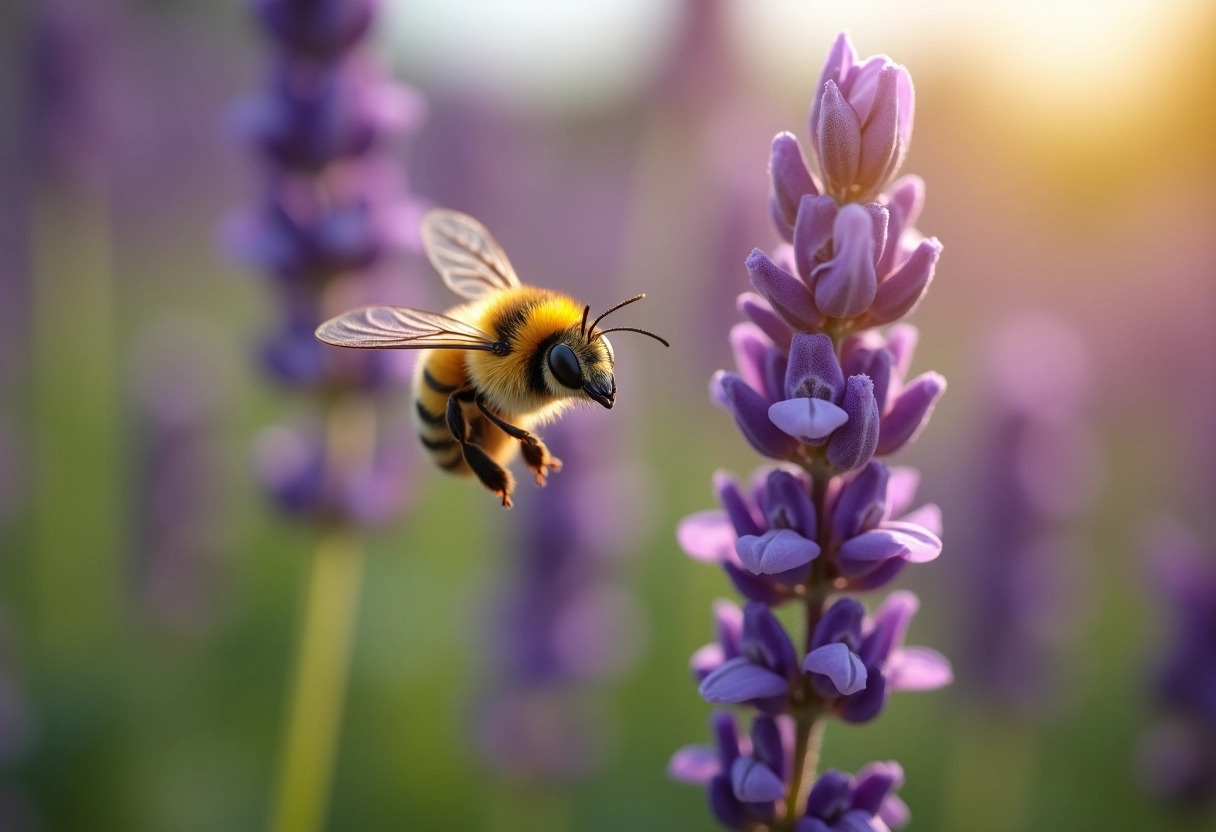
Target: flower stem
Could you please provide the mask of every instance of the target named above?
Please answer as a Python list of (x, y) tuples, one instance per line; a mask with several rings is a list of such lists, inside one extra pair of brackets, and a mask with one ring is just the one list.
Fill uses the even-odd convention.
[(314, 556), (297, 657), (295, 676), (272, 826), (274, 832), (315, 832), (323, 827), (328, 806), (332, 773), (336, 754), (365, 553), (356, 535), (348, 529), (334, 528), (323, 537)]
[[(816, 774), (824, 725), (823, 714), (807, 675), (803, 673), (799, 700), (802, 704), (797, 710), (793, 767), (781, 829), (792, 830), (797, 821)], [(816, 630), (831, 590), (831, 584), (824, 570), (823, 558), (814, 562), (805, 593), (805, 634), (804, 655), (810, 651)], [(818, 535), (821, 545), (826, 547), (828, 523), (826, 512), (827, 488), (832, 475), (811, 465), (808, 470), (811, 476), (811, 498), (817, 514)]]

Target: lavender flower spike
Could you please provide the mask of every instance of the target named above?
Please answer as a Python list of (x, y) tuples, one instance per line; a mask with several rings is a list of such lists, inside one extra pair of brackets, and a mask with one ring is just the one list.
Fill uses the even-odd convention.
[(260, 358), (271, 379), (310, 398), (309, 428), (272, 427), (259, 447), (258, 466), (270, 493), (284, 509), (322, 529), (314, 556), (285, 752), (274, 825), (278, 828), (321, 829), (327, 808), (329, 761), (315, 759), (316, 748), (335, 748), (341, 693), (349, 658), (362, 564), (361, 534), (366, 527), (390, 519), (403, 508), (409, 470), (392, 439), (376, 429), (380, 394), (409, 378), (400, 358), (325, 352), (309, 334), (334, 311), (328, 304), (405, 300), (387, 296), (370, 271), (417, 244), (399, 230), (418, 209), (397, 174), (388, 141), (419, 121), (420, 99), (395, 85), (363, 46), (378, 4), (375, 0), (251, 0), (258, 20), (270, 38), (270, 72), (263, 93), (243, 106), (236, 122), (263, 167), (257, 179), (264, 189), (254, 206), (228, 219), (222, 236), (234, 255), (265, 273), (279, 308)]
[[(779, 133), (770, 150), (770, 217), (785, 243), (771, 255), (753, 249), (745, 264), (755, 291), (739, 297), (738, 308), (751, 321), (730, 331), (737, 372), (718, 372), (710, 383), (712, 401), (730, 410), (746, 442), (777, 465), (760, 469), (746, 485), (719, 471), (713, 483), (720, 509), (692, 514), (677, 527), (678, 544), (693, 559), (718, 566), (748, 602), (743, 609), (722, 600), (714, 606), (717, 640), (696, 650), (690, 665), (703, 699), (737, 707), (753, 715), (750, 737), (740, 736), (730, 716), (714, 717), (717, 747), (688, 746), (671, 759), (672, 777), (705, 785), (711, 812), (727, 828), (794, 832), (876, 832), (908, 822), (909, 810), (894, 794), (904, 778), (898, 763), (871, 764), (855, 778), (832, 770), (814, 780), (819, 743), (812, 738), (825, 718), (856, 724), (878, 718), (893, 691), (932, 690), (953, 681), (950, 663), (934, 650), (902, 644), (918, 602), (912, 593), (895, 591), (869, 617), (862, 600), (837, 593), (863, 593), (887, 586), (907, 567), (935, 559), (942, 553), (941, 514), (935, 505), (913, 506), (918, 474), (877, 459), (899, 451), (926, 426), (946, 383), (932, 371), (906, 382), (917, 330), (899, 323), (885, 333), (873, 330), (908, 313), (928, 290), (942, 246), (913, 228), (924, 200), (923, 182), (907, 176), (882, 192), (901, 164), (911, 136), (912, 86), (907, 71), (883, 56), (860, 61), (845, 34), (832, 46), (812, 102), (811, 143), (821, 176), (813, 175), (794, 136)], [(800, 606), (804, 641), (794, 641), (772, 609), (788, 602)]]

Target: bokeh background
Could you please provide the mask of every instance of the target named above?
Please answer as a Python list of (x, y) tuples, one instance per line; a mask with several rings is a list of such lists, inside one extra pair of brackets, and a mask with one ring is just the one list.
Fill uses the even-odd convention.
[[(1171, 636), (1168, 598), (1152, 587), (1162, 513), (1191, 528), (1209, 557), (1216, 549), (1216, 371), (1216, 6), (1206, 0), (1034, 0), (1020, 3), (626, 1), (607, 3), (386, 0), (374, 41), (379, 59), (425, 100), (425, 116), (394, 157), (419, 202), (467, 210), (496, 233), (524, 280), (569, 291), (600, 309), (639, 290), (650, 295), (628, 317), (670, 338), (671, 350), (625, 335), (615, 340), (620, 395), (614, 411), (580, 414), (559, 437), (598, 478), (578, 495), (523, 485), (509, 514), (472, 483), (442, 478), (411, 447), (409, 505), (402, 518), (370, 538), (328, 828), (484, 830), (712, 829), (701, 792), (665, 778), (668, 755), (705, 737), (708, 713), (686, 669), (690, 652), (711, 638), (710, 602), (733, 595), (722, 575), (681, 555), (672, 533), (681, 516), (711, 506), (714, 469), (747, 473), (760, 462), (706, 395), (710, 372), (731, 362), (727, 337), (749, 250), (777, 243), (766, 216), (768, 142), (781, 129), (807, 140), (806, 116), (821, 62), (837, 30), (848, 29), (862, 55), (884, 52), (910, 68), (917, 90), (916, 134), (904, 170), (924, 177), (929, 197), (919, 227), (946, 245), (932, 291), (912, 319), (922, 332), (915, 370), (939, 369), (951, 384), (931, 427), (902, 457), (923, 470), (922, 496), (943, 505), (946, 549), (942, 559), (901, 581), (923, 598), (912, 638), (954, 658), (958, 682), (945, 692), (902, 696), (871, 726), (828, 726), (821, 765), (852, 771), (874, 758), (901, 761), (916, 830), (1200, 829), (1216, 823), (1210, 804), (1183, 807), (1152, 792), (1164, 765), (1145, 744), (1159, 722), (1150, 680)], [(255, 479), (255, 438), (268, 424), (291, 419), (301, 402), (267, 382), (255, 355), (274, 308), (265, 280), (224, 254), (224, 221), (258, 196), (257, 161), (234, 127), (240, 104), (267, 84), (266, 47), (245, 4), (178, 0), (30, 1), (2, 11), (0, 271), (0, 829), (178, 831), (264, 828), (269, 818), (313, 529), (277, 514)], [(510, 717), (516, 737), (489, 726), (502, 660), (494, 600), (537, 539), (528, 525), (555, 513), (609, 546), (595, 559), (602, 627), (562, 619), (557, 631), (598, 637), (562, 648), (593, 664), (535, 718)], [(995, 481), (1012, 476), (1037, 481), (1052, 553), (1002, 572), (1012, 532)], [(1010, 614), (987, 594), (1012, 582), (1034, 586), (1030, 644), (1004, 670), (990, 666)], [(449, 301), (419, 256), (401, 256), (384, 274), (439, 309)], [(1034, 455), (1009, 461), (1004, 412), (1051, 415)], [(543, 758), (521, 770), (509, 750), (527, 747)], [(410, 401), (401, 390), (394, 409), (405, 427)]]

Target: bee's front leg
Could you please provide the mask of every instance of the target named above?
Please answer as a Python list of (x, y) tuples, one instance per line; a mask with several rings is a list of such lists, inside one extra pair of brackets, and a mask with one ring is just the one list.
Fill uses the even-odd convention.
[(448, 427), (454, 439), (459, 443), (464, 459), (472, 471), (485, 486), (499, 496), (504, 507), (510, 508), (512, 504), (510, 496), (514, 488), (514, 483), (511, 473), (496, 462), (479, 445), (468, 441), (468, 426), (461, 407), (461, 398), (468, 399), (460, 391), (449, 397), (445, 414)]
[(479, 410), (494, 424), (510, 436), (520, 441), (522, 455), (527, 466), (533, 470), (537, 484), (541, 486), (545, 485), (549, 471), (561, 471), (562, 461), (551, 454), (540, 438), (523, 429), (509, 424), (490, 411), (480, 395), (476, 401)]

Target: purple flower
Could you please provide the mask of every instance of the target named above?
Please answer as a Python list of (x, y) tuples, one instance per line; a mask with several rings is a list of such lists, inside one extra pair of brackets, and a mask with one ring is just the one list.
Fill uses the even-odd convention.
[(683, 520), (677, 530), (677, 540), (686, 553), (693, 559), (720, 565), (741, 593), (751, 600), (772, 604), (790, 596), (791, 586), (805, 580), (809, 573), (809, 564), (818, 556), (817, 525), (812, 503), (806, 493), (807, 481), (802, 475), (783, 469), (760, 470), (750, 500), (743, 492), (737, 482), (723, 471), (715, 475), (715, 486), (722, 509), (697, 513)]
[(767, 823), (778, 817), (778, 804), (786, 795), (792, 726), (788, 717), (755, 716), (750, 735), (739, 735), (734, 716), (720, 711), (711, 720), (711, 731), (716, 741), (714, 746), (698, 745), (686, 746), (675, 753), (668, 764), (668, 773), (673, 779), (706, 787), (711, 810), (722, 824), (728, 827), (741, 829), (754, 822)]
[(820, 75), (810, 114), (810, 137), (823, 175), (824, 189), (844, 201), (864, 201), (883, 187), (901, 166), (910, 144), (914, 107), (914, 93), (911, 78), (907, 70), (882, 54), (860, 61), (847, 34), (841, 33), (833, 44)]
[(785, 398), (769, 407), (769, 418), (782, 431), (808, 445), (826, 445), (827, 460), (840, 471), (852, 470), (865, 464), (874, 454), (879, 438), (879, 413), (872, 380), (861, 373), (845, 378), (830, 337), (823, 334), (797, 334), (792, 341), (784, 388)]
[[(644, 532), (645, 499), (638, 474), (614, 463), (617, 437), (601, 435), (596, 443), (581, 441), (593, 427), (574, 412), (552, 427), (545, 438), (551, 450), (568, 465), (569, 475), (554, 481), (539, 500), (519, 499), (522, 523), (508, 554), (510, 572), (494, 580), (494, 593), (488, 600), (490, 615), (485, 623), (489, 670), (477, 740), (485, 758), (500, 772), (515, 779), (564, 780), (590, 772), (606, 758), (608, 744), (603, 736), (612, 730), (611, 714), (594, 702), (594, 688), (628, 671), (640, 654), (646, 620), (635, 597), (621, 584), (622, 561)], [(610, 520), (625, 515), (639, 520), (628, 528)]]
[(218, 451), (221, 415), (227, 396), (222, 335), (192, 320), (165, 321), (140, 335), (135, 349), (136, 369), (133, 387), (137, 469), (135, 501), (141, 507), (134, 530), (134, 561), (132, 573), (137, 601), (160, 622), (181, 628), (196, 628), (209, 623), (216, 611), (224, 519)]
[(781, 624), (766, 605), (752, 601), (744, 609), (742, 628), (739, 637), (737, 656), (725, 660), (718, 666), (710, 670), (700, 682), (699, 691), (706, 701), (715, 704), (751, 703), (767, 713), (780, 713), (787, 706), (790, 680), (799, 674), (798, 658), (792, 642)]
[(271, 428), (260, 444), (258, 466), (263, 481), (284, 510), (330, 523), (379, 524), (393, 518), (406, 493), (407, 458), (395, 441), (374, 436), (374, 409), (352, 400), (407, 381), (409, 358), (366, 351), (339, 354), (318, 343), (312, 334), (337, 300), (345, 307), (383, 299), (371, 270), (402, 252), (417, 249), (414, 229), (419, 211), (387, 151), (386, 140), (417, 125), (423, 108), (418, 95), (393, 83), (362, 46), (378, 4), (369, 0), (254, 0), (253, 4), (274, 48), (266, 91), (239, 111), (237, 125), (243, 138), (259, 152), (265, 189), (258, 205), (230, 217), (222, 232), (231, 254), (267, 273), (279, 300), (278, 322), (262, 345), (262, 360), (273, 379), (286, 386), (315, 391), (348, 417), (361, 419), (372, 433), (365, 451), (334, 453), (328, 429)]
[(1083, 562), (1077, 532), (1094, 494), (1095, 452), (1085, 402), (1092, 377), (1084, 344), (1071, 328), (1049, 319), (1023, 319), (1001, 328), (984, 356), (979, 443), (968, 456), (977, 460), (974, 476), (962, 480), (967, 492), (962, 525), (967, 583), (960, 594), (965, 621), (957, 630), (965, 634), (964, 674), (987, 704), (1028, 713), (1059, 702), (1069, 663), (1065, 649), (1083, 610)]
[(936, 559), (942, 550), (940, 509), (931, 503), (909, 512), (919, 480), (918, 472), (909, 468), (890, 470), (882, 462), (872, 461), (866, 467), (843, 479), (839, 490), (829, 504), (832, 508), (831, 545), (836, 572), (847, 588), (855, 590), (875, 589), (889, 582), (909, 563), (923, 563)]
[(929, 648), (902, 646), (907, 627), (919, 605), (915, 595), (902, 591), (892, 593), (868, 621), (864, 619), (864, 609), (858, 601), (846, 598), (837, 601), (824, 613), (815, 632), (802, 668), (810, 674), (814, 690), (844, 721), (856, 723), (867, 722), (879, 714), (891, 692), (899, 690), (919, 691), (936, 689), (950, 683), (953, 677), (948, 660)]
[(904, 380), (912, 360), (915, 346), (919, 336), (915, 326), (900, 324), (891, 328), (885, 336), (870, 331), (851, 337), (841, 346), (842, 364), (847, 372), (866, 375), (872, 380), (880, 418), (880, 431), (874, 453), (884, 456), (895, 453), (915, 438), (928, 422), (935, 406), (946, 388), (946, 381), (940, 374), (933, 372), (924, 373), (908, 382)]
[(1208, 803), (1216, 794), (1216, 558), (1179, 522), (1162, 518), (1146, 528), (1152, 574), (1170, 621), (1168, 639), (1153, 656), (1152, 701), (1159, 715), (1157, 723), (1144, 740), (1141, 752), (1141, 777), (1149, 789), (1160, 796), (1181, 803)]
[[(732, 718), (716, 717), (717, 750), (694, 746), (677, 753), (670, 767), (675, 778), (706, 784), (711, 812), (731, 829), (773, 828), (774, 819), (801, 832), (876, 832), (907, 821), (907, 808), (892, 795), (903, 779), (898, 764), (873, 764), (855, 778), (829, 771), (804, 795), (805, 773), (817, 766), (816, 722), (828, 718), (864, 723), (880, 714), (892, 690), (931, 690), (952, 681), (951, 665), (936, 651), (902, 644), (918, 600), (909, 592), (894, 592), (869, 618), (861, 601), (833, 595), (884, 587), (907, 565), (935, 559), (942, 551), (940, 512), (931, 504), (910, 512), (918, 477), (911, 469), (890, 469), (874, 457), (894, 453), (917, 437), (946, 384), (933, 372), (905, 382), (917, 334), (913, 328), (895, 325), (886, 335), (872, 330), (912, 311), (931, 281), (941, 246), (912, 228), (923, 204), (923, 183), (910, 176), (886, 186), (902, 161), (911, 132), (912, 87), (907, 71), (881, 56), (860, 64), (843, 34), (834, 45), (812, 107), (812, 141), (822, 177), (812, 174), (795, 137), (780, 133), (770, 146), (770, 216), (786, 243), (769, 256), (755, 248), (745, 262), (755, 291), (738, 297), (738, 310), (749, 320), (730, 331), (737, 372), (718, 372), (709, 384), (712, 402), (729, 410), (748, 444), (783, 467), (761, 469), (749, 490), (719, 471), (714, 484), (721, 509), (692, 514), (679, 525), (676, 539), (691, 558), (719, 565), (748, 602), (743, 609), (723, 600), (715, 604), (716, 641), (697, 650), (690, 663), (702, 697), (710, 703), (737, 705), (755, 712), (750, 749), (737, 737)], [(788, 603), (803, 606), (805, 644), (793, 641), (771, 608)]]
[(795, 832), (872, 832), (905, 826), (911, 818), (908, 808), (895, 793), (903, 784), (904, 777), (902, 767), (896, 762), (875, 762), (861, 769), (855, 777), (836, 770), (826, 771), (817, 779), (808, 796), (805, 815), (794, 826)]

